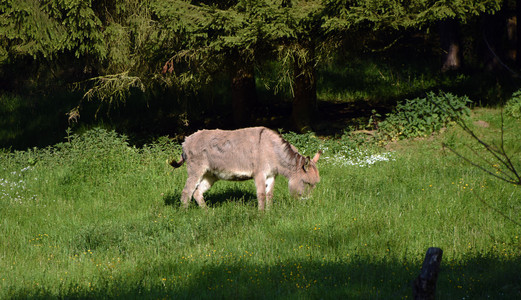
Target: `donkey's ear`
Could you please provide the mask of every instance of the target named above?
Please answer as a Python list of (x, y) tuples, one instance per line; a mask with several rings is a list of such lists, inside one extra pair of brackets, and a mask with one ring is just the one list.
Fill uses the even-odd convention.
[(315, 155), (312, 160), (313, 160), (314, 163), (317, 163), (322, 153), (322, 150), (319, 150)]
[(308, 156), (306, 156), (302, 167), (305, 172), (309, 171), (308, 170), (308, 169), (310, 162), (310, 157)]

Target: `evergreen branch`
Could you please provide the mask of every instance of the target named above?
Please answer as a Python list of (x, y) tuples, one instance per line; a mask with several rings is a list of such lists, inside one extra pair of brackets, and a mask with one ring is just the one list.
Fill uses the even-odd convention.
[[(128, 76), (128, 71), (126, 71), (121, 73), (94, 77), (81, 82), (75, 83), (73, 87), (75, 89), (79, 89), (84, 85), (92, 84), (92, 86), (86, 91), (76, 107), (70, 110), (67, 114), (69, 123), (76, 122), (79, 117), (80, 119), (80, 110), (84, 100), (91, 101), (94, 99), (98, 99), (99, 101), (108, 103), (110, 108), (115, 102), (124, 102), (130, 93), (130, 88), (137, 88), (144, 92), (145, 90), (145, 86), (140, 78), (136, 76)], [(96, 116), (101, 107), (101, 104), (96, 111)]]
[(90, 101), (95, 97), (101, 100), (99, 101), (112, 103), (114, 101), (120, 101), (124, 102), (127, 95), (128, 95), (130, 88), (138, 88), (143, 91), (145, 91), (145, 86), (139, 77), (135, 76), (128, 76), (128, 71), (120, 73), (95, 77), (87, 80), (86, 82), (92, 82), (93, 86), (84, 94), (83, 98)]

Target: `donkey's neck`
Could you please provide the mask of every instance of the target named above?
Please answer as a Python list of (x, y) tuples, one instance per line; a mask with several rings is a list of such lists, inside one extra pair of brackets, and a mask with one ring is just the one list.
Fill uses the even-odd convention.
[(279, 158), (279, 164), (278, 173), (284, 176), (289, 179), (289, 178), (293, 177), (297, 173), (299, 166), (303, 165), (303, 161), (306, 158), (298, 153), (294, 153), (294, 154), (284, 156)]

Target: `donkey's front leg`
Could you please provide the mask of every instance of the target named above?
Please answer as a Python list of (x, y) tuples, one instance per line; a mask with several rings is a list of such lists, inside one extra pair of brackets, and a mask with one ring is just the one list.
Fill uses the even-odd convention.
[(262, 211), (263, 211), (265, 207), (266, 197), (266, 180), (265, 176), (261, 174), (262, 175), (256, 175), (255, 178), (254, 177), (257, 193), (258, 205), (258, 209)]
[(273, 200), (273, 195), (274, 189), (273, 189), (275, 182), (275, 177), (267, 177), (265, 182), (266, 190), (266, 204), (268, 209), (272, 206)]

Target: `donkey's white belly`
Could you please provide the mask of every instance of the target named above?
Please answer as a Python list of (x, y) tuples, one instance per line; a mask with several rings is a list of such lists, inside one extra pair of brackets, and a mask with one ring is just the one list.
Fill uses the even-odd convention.
[(210, 173), (211, 173), (220, 180), (237, 181), (241, 181), (251, 179), (253, 178), (253, 172), (242, 171), (226, 170), (211, 170)]

